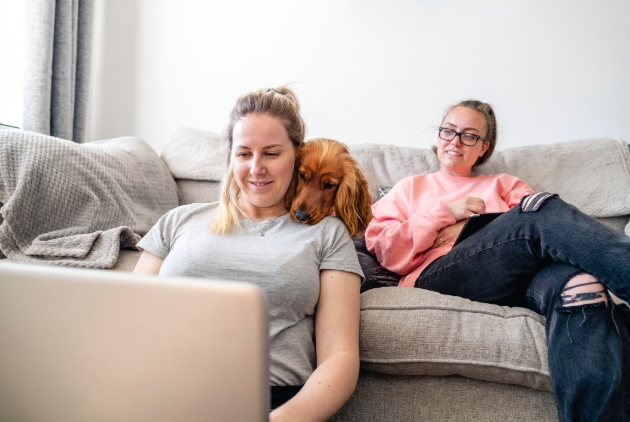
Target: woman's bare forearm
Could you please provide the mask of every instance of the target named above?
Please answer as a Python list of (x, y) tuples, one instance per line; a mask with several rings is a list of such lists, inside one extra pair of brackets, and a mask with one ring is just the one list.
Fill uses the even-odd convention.
[(347, 351), (340, 351), (331, 356), (316, 369), (300, 391), (296, 396), (270, 414), (270, 421), (276, 422), (283, 421), (325, 421), (330, 419), (343, 405), (350, 397), (354, 391), (358, 379), (359, 369), (359, 359), (357, 354)]

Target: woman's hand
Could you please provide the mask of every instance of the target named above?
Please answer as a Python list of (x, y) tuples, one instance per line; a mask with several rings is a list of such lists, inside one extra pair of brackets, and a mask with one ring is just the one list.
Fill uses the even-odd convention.
[(445, 205), (452, 211), (457, 221), (465, 219), (470, 215), (473, 214), (482, 214), (486, 212), (486, 208), (484, 200), (480, 198), (466, 196), (450, 203)]
[(434, 243), (429, 249), (436, 249), (434, 248), (445, 246), (451, 243), (454, 243), (461, 231), (466, 221), (465, 220), (461, 220), (456, 223), (452, 225), (444, 227), (439, 231)]

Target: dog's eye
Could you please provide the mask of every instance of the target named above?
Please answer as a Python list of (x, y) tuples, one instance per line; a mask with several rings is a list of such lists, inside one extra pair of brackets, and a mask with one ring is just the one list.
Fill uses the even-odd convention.
[(324, 189), (327, 190), (331, 189), (336, 187), (336, 185), (329, 182), (328, 182), (324, 184)]
[(299, 173), (299, 176), (300, 180), (304, 181), (305, 179), (305, 174), (303, 173)]

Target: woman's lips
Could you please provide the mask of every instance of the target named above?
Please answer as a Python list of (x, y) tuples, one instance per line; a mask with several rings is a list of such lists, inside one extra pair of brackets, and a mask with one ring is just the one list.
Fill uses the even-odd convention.
[(448, 150), (445, 152), (449, 155), (454, 156), (461, 156), (463, 155), (455, 151), (449, 150)]
[(259, 182), (249, 181), (248, 183), (255, 189), (263, 189), (271, 184), (273, 182)]

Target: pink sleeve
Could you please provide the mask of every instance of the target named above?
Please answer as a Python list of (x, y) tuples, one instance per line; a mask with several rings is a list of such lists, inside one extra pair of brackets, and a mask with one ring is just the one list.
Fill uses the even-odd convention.
[(429, 209), (410, 210), (408, 205), (409, 201), (409, 195), (403, 186), (395, 186), (386, 197), (372, 205), (374, 218), (368, 227), (365, 236), (367, 249), (375, 255), (382, 266), (391, 271), (402, 275), (406, 275), (422, 263), (425, 256), (424, 252), (432, 246), (440, 229), (456, 222), (455, 218), (450, 209), (440, 201)]
[(503, 185), (506, 191), (501, 192), (501, 196), (504, 201), (509, 207), (510, 209), (519, 204), (523, 197), (535, 192), (528, 186), (526, 182), (514, 176), (509, 175), (501, 175), (506, 179)]

